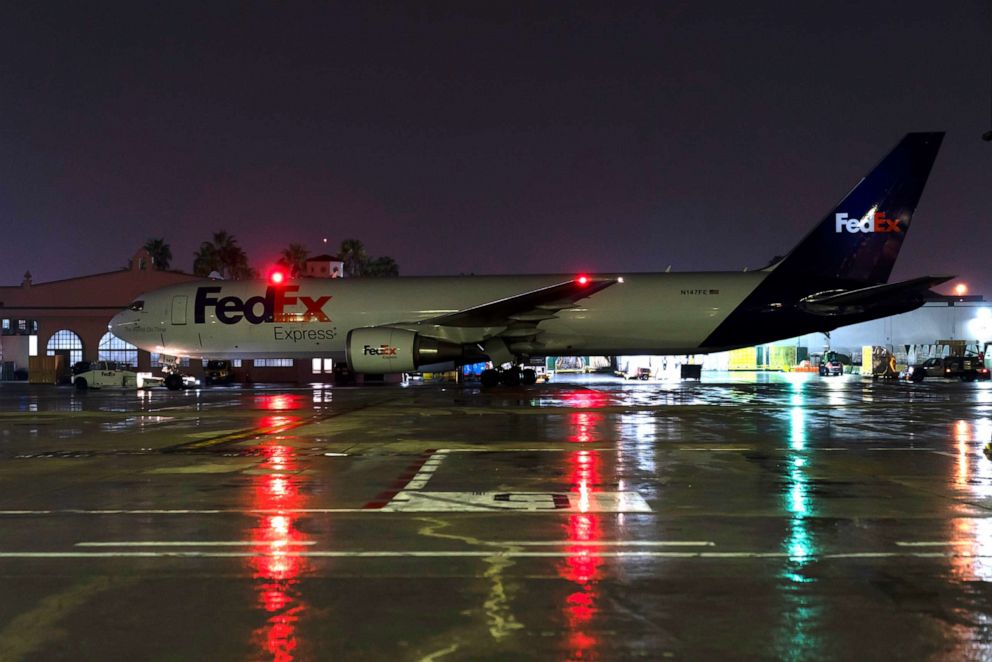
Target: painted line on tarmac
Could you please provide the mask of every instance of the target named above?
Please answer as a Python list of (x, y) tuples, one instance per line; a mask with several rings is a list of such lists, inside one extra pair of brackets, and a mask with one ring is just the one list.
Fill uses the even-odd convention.
[(950, 546), (963, 546), (977, 544), (981, 544), (976, 541), (966, 540), (962, 540), (960, 541), (898, 541), (894, 544), (901, 547), (927, 547)]
[(310, 508), (308, 509), (257, 509), (253, 510), (235, 509), (139, 509), (135, 510), (117, 509), (74, 509), (52, 510), (0, 510), (0, 516), (70, 515), (197, 515), (220, 514), (258, 515), (281, 514), (320, 514), (343, 513), (368, 513), (368, 509), (360, 508)]
[(159, 452), (168, 453), (205, 449), (221, 445), (231, 444), (256, 438), (284, 432), (309, 424), (317, 422), (322, 419), (317, 416), (292, 420), (265, 427), (250, 428), (217, 437), (175, 445), (160, 449)]
[(220, 547), (253, 546), (278, 548), (300, 546), (310, 546), (315, 545), (317, 541), (293, 541), (277, 539), (278, 540), (234, 541), (88, 541), (75, 543), (74, 547), (168, 547), (172, 546), (181, 547), (197, 546), (206, 547)]
[[(400, 475), (391, 489), (378, 493), (373, 500), (366, 503), (363, 509), (374, 510), (380, 510), (397, 500), (397, 496), (406, 492), (419, 490), (425, 487), (448, 454), (448, 449), (429, 449), (424, 452), (424, 457), (408, 466), (406, 472)], [(402, 496), (399, 501), (407, 501)]]
[(714, 452), (722, 451), (731, 452), (742, 452), (755, 450), (751, 447), (680, 447), (678, 451), (691, 451)]
[[(74, 543), (74, 547), (93, 548), (140, 547), (253, 547), (278, 548), (316, 545), (318, 541), (248, 540), (237, 541), (87, 541)], [(564, 548), (593, 547), (715, 547), (715, 543), (711, 541), (575, 541), (562, 540), (558, 541), (483, 541), (488, 546), (525, 547), (538, 547), (551, 546)]]
[[(391, 402), (398, 398), (388, 398), (351, 407), (345, 407), (307, 417), (288, 420), (266, 427), (258, 428), (247, 428), (238, 432), (223, 435), (218, 437), (184, 443), (158, 449), (157, 452), (168, 453), (177, 453), (200, 450), (254, 439), (284, 432), (304, 426), (321, 422), (331, 418), (335, 418)], [(286, 413), (277, 415), (289, 418), (294, 410), (286, 410)]]
[[(614, 551), (579, 550), (575, 551), (505, 551), (488, 549), (483, 551), (421, 550), (355, 551), (288, 551), (280, 554), (285, 557), (316, 558), (492, 558), (637, 558), (721, 560), (736, 559), (800, 559), (805, 562), (835, 560), (909, 558), (937, 559), (958, 558), (992, 559), (992, 555), (984, 555), (950, 552), (855, 552), (798, 556), (784, 552), (687, 552), (644, 550)], [(0, 552), (0, 559), (172, 558), (255, 558), (269, 556), (265, 552), (184, 550), (180, 551), (106, 551), (92, 552), (32, 551)]]
[(613, 448), (606, 448), (588, 447), (584, 444), (578, 444), (574, 442), (564, 442), (570, 445), (566, 447), (542, 448), (507, 448), (501, 449), (479, 448), (461, 448), (441, 449), (449, 453), (507, 453), (530, 452), (573, 452), (580, 449), (580, 445), (582, 451), (597, 452), (602, 452), (616, 450)]
[(562, 540), (558, 541), (487, 541), (487, 544), (496, 545), (503, 545), (517, 547), (552, 546), (569, 547), (616, 547), (625, 546), (640, 547), (662, 547), (666, 546), (679, 547), (713, 547), (717, 544), (712, 541), (579, 541)]
[(929, 447), (870, 447), (865, 450), (872, 451), (903, 451), (926, 452), (935, 452), (936, 449)]

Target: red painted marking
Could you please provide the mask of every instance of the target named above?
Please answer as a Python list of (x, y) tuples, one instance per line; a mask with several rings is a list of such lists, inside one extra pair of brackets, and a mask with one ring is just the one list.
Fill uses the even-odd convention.
[(363, 506), (363, 509), (381, 509), (391, 501), (416, 475), (423, 466), (433, 455), (437, 449), (428, 449), (423, 452), (422, 459), (410, 464), (390, 485), (392, 489), (381, 492), (375, 496), (374, 500), (367, 503)]

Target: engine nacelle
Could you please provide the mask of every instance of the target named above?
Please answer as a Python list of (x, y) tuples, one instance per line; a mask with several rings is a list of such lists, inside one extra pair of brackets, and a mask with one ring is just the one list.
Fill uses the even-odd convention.
[(413, 371), (424, 365), (460, 360), (464, 353), (462, 345), (423, 336), (415, 332), (391, 327), (371, 327), (349, 330), (346, 341), (346, 353), (348, 365), (353, 372), (367, 374), (381, 374)]

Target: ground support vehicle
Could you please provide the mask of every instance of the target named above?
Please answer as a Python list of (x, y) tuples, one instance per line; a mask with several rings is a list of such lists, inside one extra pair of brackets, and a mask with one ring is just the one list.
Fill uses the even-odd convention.
[(225, 360), (208, 360), (205, 369), (205, 383), (208, 385), (218, 384), (227, 385), (232, 384), (235, 380), (235, 375), (232, 366), (231, 361)]
[(988, 380), (991, 373), (978, 356), (949, 356), (930, 358), (922, 363), (909, 367), (905, 374), (905, 378), (914, 382), (920, 382), (927, 378), (959, 379), (963, 381)]
[(73, 376), (73, 383), (77, 390), (112, 388), (147, 388), (163, 385), (163, 379), (153, 376), (149, 373), (138, 373), (131, 366), (110, 361), (98, 361), (89, 363), (86, 370), (81, 370)]

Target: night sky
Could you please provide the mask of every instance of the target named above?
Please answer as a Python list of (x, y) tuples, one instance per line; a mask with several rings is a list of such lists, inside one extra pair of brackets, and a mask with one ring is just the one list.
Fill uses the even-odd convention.
[(290, 242), (302, 242), (316, 254), (350, 236), (363, 240), (370, 254), (394, 256), (404, 275), (476, 273), (737, 269), (761, 265), (790, 249), (908, 130), (947, 130), (948, 134), (892, 278), (952, 272), (992, 299), (990, 208), (992, 201), (992, 145), (979, 138), (990, 126), (991, 2), (779, 3), (478, 3), (470, 2), (242, 3), (59, 3), (3, 2), (0, 22), (0, 284), (17, 284), (29, 268), (36, 282), (118, 269), (147, 238), (162, 236), (172, 245), (175, 268), (191, 271), (193, 250), (217, 228), (235, 233), (256, 267), (265, 267)]

